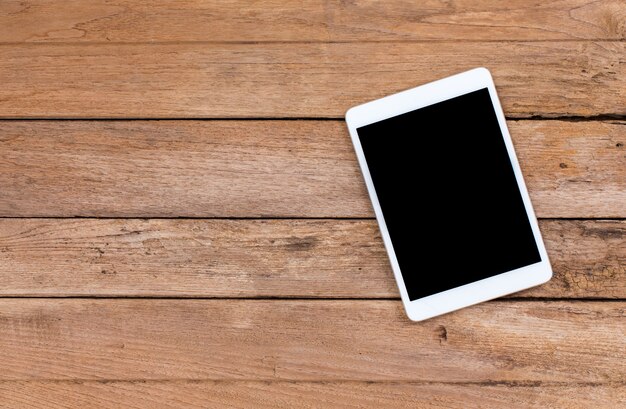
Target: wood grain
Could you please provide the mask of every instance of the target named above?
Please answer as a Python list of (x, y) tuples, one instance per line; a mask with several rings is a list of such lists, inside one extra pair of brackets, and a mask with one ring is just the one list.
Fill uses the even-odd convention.
[[(0, 121), (0, 216), (195, 217), (374, 217), (344, 121)], [(525, 178), (538, 217), (588, 217), (611, 218), (626, 217), (626, 123), (622, 121), (509, 121), (510, 129)]]
[(0, 304), (0, 360), (3, 364), (0, 380), (99, 379), (133, 380), (184, 379), (302, 380), (315, 381), (342, 380), (457, 382), (621, 382), (626, 377), (626, 302), (490, 302), (420, 323), (412, 323), (407, 319), (400, 301), (315, 300), (167, 300), (1, 299)]
[[(0, 408), (133, 407), (420, 407), (431, 408), (626, 407), (626, 220), (581, 220), (585, 218), (626, 218), (626, 3), (616, 0), (494, 1), (490, 0), (282, 1), (67, 0), (6, 0), (0, 6), (0, 119), (0, 134)], [(555, 272), (553, 280), (543, 286), (419, 323), (410, 323), (404, 314), (343, 121), (336, 120), (351, 106), (477, 66), (491, 68), (538, 216), (541, 228)]]
[[(150, 296), (173, 297), (279, 297), (382, 298), (399, 296), (376, 223), (372, 220), (335, 221), (331, 220), (132, 220), (0, 219), (0, 296)], [(626, 298), (626, 221), (593, 221), (541, 220), (540, 225), (555, 274), (549, 283), (515, 295), (514, 297), (584, 298)]]
[(285, 1), (265, 0), (252, 2), (240, 1), (184, 1), (165, 0), (151, 1), (105, 0), (91, 1), (67, 0), (61, 3), (49, 0), (5, 0), (0, 8), (0, 42), (149, 42), (182, 41), (236, 42), (251, 41), (321, 41), (442, 40), (509, 40), (624, 39), (626, 35), (626, 5), (615, 0), (515, 1), (502, 2), (461, 0), (453, 3), (437, 0), (419, 2), (400, 0), (347, 2), (343, 1)]
[(135, 118), (304, 117), (342, 117), (351, 106), (472, 68), (485, 65), (492, 71), (506, 113), (509, 117), (626, 115), (626, 42), (592, 42), (586, 41), (550, 42), (516, 42), (342, 43), (270, 44), (179, 43), (171, 44), (24, 44), (0, 46), (0, 117), (82, 118), (97, 117)]
[(220, 407), (257, 408), (313, 408), (322, 407), (345, 408), (435, 408), (455, 409), (480, 408), (485, 409), (506, 407), (511, 409), (552, 408), (586, 409), (592, 407), (620, 407), (626, 405), (626, 389), (623, 384), (589, 385), (488, 385), (355, 382), (292, 382), (216, 381), (59, 381), (55, 382), (35, 381), (16, 381), (12, 382), (0, 382), (0, 408), (72, 408), (76, 407), (103, 408), (117, 407), (134, 408), (216, 408)]

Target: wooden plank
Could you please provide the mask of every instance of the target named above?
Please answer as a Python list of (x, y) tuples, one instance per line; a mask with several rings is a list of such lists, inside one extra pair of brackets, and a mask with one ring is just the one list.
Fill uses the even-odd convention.
[(462, 409), (479, 407), (519, 409), (555, 407), (561, 408), (618, 407), (626, 405), (626, 389), (623, 384), (601, 385), (490, 385), (399, 383), (395, 382), (378, 383), (372, 382), (271, 382), (249, 381), (143, 381), (70, 381), (52, 382), (30, 381), (0, 382), (0, 408), (69, 408), (73, 407), (106, 408), (115, 407), (138, 408), (203, 408), (212, 407), (297, 408), (331, 407), (336, 408), (437, 408)]
[[(345, 125), (342, 121), (0, 121), (0, 216), (193, 217), (374, 217)], [(510, 129), (535, 209), (539, 217), (587, 217), (610, 218), (626, 217), (626, 169), (624, 156), (626, 140), (626, 121), (599, 122), (543, 121), (510, 121)]]
[[(335, 221), (329, 220), (136, 220), (0, 219), (0, 296), (133, 296), (198, 297), (336, 297), (380, 298), (399, 297), (375, 220)], [(555, 273), (550, 283), (514, 295), (514, 297), (584, 298), (626, 298), (626, 221), (590, 221), (542, 220), (540, 224)]]
[(443, 1), (416, 2), (404, 0), (394, 0), (369, 2), (269, 0), (251, 2), (239, 1), (228, 2), (159, 0), (155, 1), (100, 0), (87, 3), (77, 0), (58, 1), (44, 0), (18, 1), (4, 1), (0, 10), (0, 42), (144, 42), (187, 41), (233, 42), (252, 41), (370, 41), (393, 40), (505, 40), (624, 39), (626, 35), (621, 21), (626, 17), (626, 7), (623, 2), (611, 0), (571, 0), (546, 2), (510, 1), (504, 4), (487, 0), (475, 1), (458, 1), (453, 4)]
[(626, 114), (626, 42), (483, 42), (251, 44), (198, 43), (154, 44), (33, 44), (0, 46), (0, 82), (0, 117), (117, 117), (182, 118), (259, 117), (341, 117), (350, 106), (478, 66), (488, 66), (492, 71), (502, 99), (504, 110), (510, 117), (551, 116), (589, 116), (607, 114)]
[[(547, 217), (626, 217), (626, 154), (625, 150), (626, 128), (626, 121), (616, 121), (602, 125), (554, 121), (548, 123), (524, 121), (509, 125), (516, 150), (533, 203), (537, 215)], [(559, 215), (557, 202), (577, 202), (577, 210)], [(583, 207), (596, 207), (594, 211), (584, 211)], [(605, 173), (602, 177), (596, 172)]]
[(417, 324), (409, 322), (399, 301), (313, 300), (170, 300), (1, 299), (0, 304), (0, 344), (1, 380), (152, 379), (332, 380), (460, 382), (621, 382), (626, 377), (626, 302), (489, 302)]

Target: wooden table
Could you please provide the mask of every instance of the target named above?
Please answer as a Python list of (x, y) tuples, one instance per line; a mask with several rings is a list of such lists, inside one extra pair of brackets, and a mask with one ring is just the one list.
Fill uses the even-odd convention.
[[(614, 0), (510, 1), (279, 1), (67, 0), (0, 1), (0, 371), (0, 408), (121, 407), (439, 407), (443, 408), (626, 407), (626, 2)], [(537, 288), (420, 323), (411, 323), (405, 316), (342, 117), (350, 106), (477, 66), (492, 70), (555, 272), (554, 280)]]

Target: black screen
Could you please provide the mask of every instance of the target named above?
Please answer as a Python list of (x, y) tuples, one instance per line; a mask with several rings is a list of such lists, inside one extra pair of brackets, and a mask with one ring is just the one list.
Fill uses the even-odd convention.
[[(542, 261), (541, 260), (488, 90), (486, 88), (356, 129), (359, 137), (407, 290), (410, 299), (413, 300)], [(418, 239), (425, 244), (417, 245)]]

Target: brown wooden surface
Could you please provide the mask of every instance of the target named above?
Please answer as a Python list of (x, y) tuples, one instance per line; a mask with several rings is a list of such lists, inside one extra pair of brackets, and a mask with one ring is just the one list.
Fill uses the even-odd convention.
[[(344, 121), (0, 121), (0, 216), (195, 217), (374, 217)], [(509, 121), (512, 137), (538, 217), (626, 217), (626, 122), (618, 120), (583, 122), (561, 121)]]
[(243, 117), (342, 117), (349, 107), (379, 97), (478, 66), (488, 66), (493, 73), (504, 110), (510, 117), (557, 116), (590, 116), (626, 113), (626, 42), (561, 41), (531, 42), (448, 42), (415, 43), (282, 43), (236, 44), (214, 43), (138, 44), (24, 44), (0, 45), (0, 76), (4, 85), (0, 88), (0, 117), (114, 117), (118, 118)]
[[(626, 242), (625, 237), (626, 197), (626, 3), (617, 0), (497, 1), (486, 0), (286, 1), (9, 0), (0, 2), (0, 145), (0, 408), (219, 407), (615, 408), (626, 406)], [(486, 66), (492, 71), (555, 273), (551, 283), (421, 323), (410, 323), (403, 312), (342, 118), (350, 106), (477, 66)]]
[(406, 0), (367, 1), (351, 2), (335, 0), (323, 1), (266, 0), (249, 3), (244, 8), (240, 2), (159, 0), (155, 1), (103, 0), (86, 2), (78, 0), (65, 0), (60, 7), (57, 2), (46, 0), (27, 1), (9, 0), (0, 12), (0, 42), (154, 42), (177, 41), (320, 41), (443, 40), (496, 40), (625, 39), (626, 31), (623, 21), (626, 16), (626, 7), (623, 2), (614, 0), (516, 1), (496, 2), (487, 0), (450, 2), (435, 0), (417, 2)]
[[(508, 384), (495, 385), (441, 384), (430, 384), (403, 382), (374, 383), (370, 382), (272, 382), (250, 381), (67, 381), (49, 382), (27, 381), (0, 382), (0, 408), (12, 409), (25, 407), (42, 408), (68, 408), (68, 403), (95, 408), (122, 407), (129, 408), (196, 408), (219, 407), (290, 408), (297, 407), (312, 408), (323, 407), (342, 408), (368, 407), (375, 408), (402, 408), (459, 409), (492, 407), (496, 408), (525, 409), (529, 407), (581, 409), (587, 409), (610, 401), (618, 405), (626, 405), (626, 387), (622, 384), (582, 385)], [(99, 402), (93, 397), (104, 397)]]
[[(6, 219), (0, 222), (0, 294), (6, 296), (151, 296), (174, 297), (280, 297), (383, 298), (399, 296), (376, 223), (372, 220), (131, 220)], [(577, 298), (626, 298), (626, 221), (603, 221), (541, 220), (540, 225), (555, 272), (553, 279), (547, 284), (512, 296), (519, 297)]]
[(147, 379), (214, 379), (307, 380), (311, 381), (340, 380), (456, 382), (540, 381), (547, 382), (622, 382), (626, 374), (625, 326), (626, 301), (491, 302), (482, 304), (417, 324), (408, 321), (400, 301), (372, 300), (166, 300), (1, 299), (0, 307), (0, 360), (3, 364), (1, 380), (110, 379), (124, 380)]

